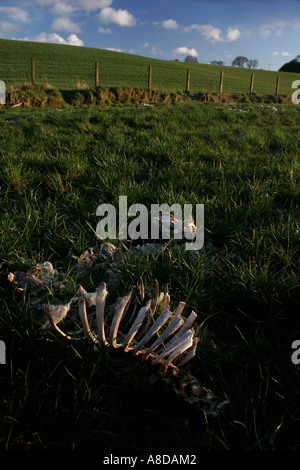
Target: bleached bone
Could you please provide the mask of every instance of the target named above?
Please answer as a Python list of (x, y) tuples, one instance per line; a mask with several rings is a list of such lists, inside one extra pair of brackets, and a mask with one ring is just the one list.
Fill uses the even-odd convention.
[(120, 298), (115, 309), (115, 313), (113, 317), (110, 329), (110, 341), (113, 347), (116, 348), (121, 346), (117, 344), (116, 339), (117, 334), (120, 323), (125, 309), (127, 304), (130, 299), (131, 295), (131, 293), (126, 296), (122, 298)]
[(93, 342), (98, 343), (98, 341), (93, 334), (88, 323), (86, 311), (86, 291), (81, 287), (83, 286), (79, 286), (79, 293), (78, 302), (79, 316), (85, 333), (89, 335)]
[(170, 341), (166, 346), (167, 347), (177, 342), (178, 339), (188, 330), (189, 330), (192, 325), (197, 317), (196, 313), (195, 312), (191, 312), (191, 313), (186, 321), (177, 333)]
[(199, 341), (199, 338), (194, 338), (193, 340), (193, 344), (191, 350), (190, 348), (187, 354), (186, 354), (178, 364), (178, 365), (176, 366), (181, 367), (194, 357), (196, 353), (197, 345)]
[(104, 317), (105, 303), (108, 292), (107, 293), (106, 284), (102, 283), (98, 289), (97, 291), (96, 300), (96, 319), (98, 335), (99, 340), (105, 345), (106, 345), (107, 347), (108, 343), (106, 340), (104, 326)]
[(143, 337), (143, 336), (148, 329), (151, 322), (152, 320), (154, 323), (154, 317), (158, 304), (162, 302), (162, 301), (165, 297), (165, 296), (162, 292), (160, 296), (159, 293), (159, 287), (157, 279), (155, 282), (155, 296), (152, 310), (149, 316), (148, 317), (146, 324), (140, 333), (141, 337)]
[(182, 312), (186, 305), (186, 303), (181, 301), (180, 301), (174, 315), (175, 317), (180, 316)]
[(49, 321), (50, 323), (57, 332), (65, 338), (69, 340), (72, 340), (71, 336), (70, 336), (66, 334), (58, 327), (53, 318), (50, 314), (49, 317)]
[[(185, 341), (183, 342), (173, 350), (172, 354), (169, 357), (166, 362), (166, 366), (167, 366), (172, 363), (174, 359), (181, 355), (188, 349), (192, 347), (193, 343), (193, 338), (194, 332), (192, 331), (187, 337)], [(185, 334), (180, 337), (181, 341), (185, 335)]]
[[(169, 324), (160, 336), (148, 347), (144, 353), (146, 359), (153, 356), (154, 351), (160, 346), (164, 349), (160, 351), (154, 356), (153, 363), (155, 364), (164, 359), (167, 366), (171, 364), (173, 360), (180, 356), (187, 350), (194, 347), (189, 356), (186, 355), (184, 363), (194, 356), (197, 342), (193, 342), (194, 330), (190, 328), (197, 316), (193, 311), (185, 322), (180, 316), (185, 306), (185, 302), (179, 302), (174, 315), (169, 309), (170, 298), (169, 294), (165, 294), (163, 304), (162, 311), (152, 326), (137, 344), (131, 345), (143, 322), (147, 314), (151, 308), (151, 300), (149, 300), (145, 306), (141, 307), (132, 325), (120, 344), (117, 343), (118, 332), (120, 323), (129, 304), (132, 298), (133, 290), (128, 294), (118, 299), (111, 322), (109, 329), (109, 343), (106, 338), (104, 314), (106, 298), (108, 293), (106, 289), (106, 284), (102, 283), (95, 293), (87, 293), (83, 287), (79, 285), (78, 295), (72, 298), (70, 302), (65, 306), (49, 306), (48, 311), (52, 311), (51, 324), (62, 336), (72, 340), (71, 334), (67, 335), (58, 328), (56, 323), (65, 317), (70, 307), (71, 303), (77, 300), (78, 304), (78, 311), (84, 334), (87, 335), (96, 343), (100, 342), (107, 346), (111, 343), (113, 348), (121, 348), (126, 352), (133, 350), (134, 354), (140, 353), (142, 348), (149, 342), (154, 335), (159, 333), (160, 330), (167, 322), (171, 318)], [(87, 303), (91, 306), (96, 303), (96, 315), (97, 337), (91, 330), (87, 316)], [(141, 282), (138, 290), (144, 299), (144, 284)], [(156, 289), (155, 302), (152, 313), (156, 307), (159, 293), (159, 289)], [(168, 339), (168, 343), (164, 344)]]
[(175, 332), (184, 324), (184, 320), (178, 317), (174, 316), (172, 320), (168, 326), (158, 339), (150, 346), (148, 350), (147, 355), (151, 354), (156, 348)]
[(185, 302), (180, 302), (171, 321), (169, 325), (159, 338), (155, 341), (149, 349), (148, 351), (148, 355), (152, 353), (159, 345), (174, 333), (181, 327), (183, 326), (184, 322), (184, 320), (180, 318), (180, 316), (186, 304)]
[(134, 289), (132, 288), (129, 294), (129, 296), (130, 296), (128, 301), (125, 307), (121, 320), (123, 322), (127, 315), (130, 309), (131, 303), (132, 302), (133, 294)]
[(166, 294), (164, 303), (162, 311), (160, 315), (148, 332), (137, 345), (134, 350), (136, 354), (151, 338), (154, 334), (158, 332), (161, 327), (166, 323), (172, 314), (172, 312), (168, 310), (168, 306), (169, 304), (170, 298), (169, 294)]
[(123, 342), (122, 347), (123, 348), (126, 353), (129, 349), (130, 344), (136, 334), (138, 330), (142, 324), (145, 317), (151, 305), (151, 300), (149, 300), (145, 306), (141, 308), (133, 324)]
[[(133, 380), (140, 379), (143, 384), (147, 383), (152, 384), (160, 381), (164, 390), (168, 390), (192, 406), (203, 411), (208, 415), (216, 416), (218, 411), (226, 402), (221, 402), (212, 392), (201, 385), (196, 378), (186, 371), (179, 369), (184, 365), (195, 355), (198, 339), (194, 337), (195, 332), (191, 327), (197, 317), (196, 313), (192, 312), (185, 321), (181, 316), (186, 304), (180, 301), (174, 313), (169, 310), (170, 298), (169, 294), (160, 295), (157, 280), (154, 292), (154, 300), (149, 298), (142, 280), (138, 284), (137, 288), (133, 288), (130, 293), (118, 299), (112, 315), (105, 316), (105, 306), (108, 293), (106, 287), (106, 283), (102, 283), (96, 292), (88, 293), (80, 285), (77, 293), (67, 304), (49, 305), (49, 299), (44, 294), (50, 292), (47, 283), (40, 280), (44, 274), (50, 272), (50, 281), (52, 282), (51, 266), (44, 263), (41, 270), (39, 265), (26, 273), (16, 273), (9, 275), (9, 280), (30, 295), (34, 292), (40, 305), (42, 300), (47, 299), (46, 309), (49, 319), (43, 330), (50, 325), (63, 337), (68, 340), (79, 341), (85, 338), (90, 338), (96, 343), (107, 347), (111, 346), (112, 372), (127, 382), (130, 387)], [(82, 327), (66, 334), (57, 325), (76, 304)], [(94, 309), (96, 313), (95, 324), (93, 320), (89, 320), (87, 308)], [(163, 302), (162, 310), (155, 320), (155, 310)], [(123, 325), (127, 325), (128, 332), (122, 331)], [(94, 333), (91, 328), (97, 328)]]
[[(153, 361), (154, 364), (158, 362), (166, 357), (175, 350), (184, 344), (188, 342), (191, 342), (190, 347), (192, 346), (192, 339), (194, 334), (194, 330), (189, 330), (183, 334), (176, 339), (176, 341), (170, 341), (168, 346), (161, 354), (156, 357)], [(183, 352), (188, 348), (186, 348), (181, 352)], [(173, 361), (169, 360), (169, 364)]]

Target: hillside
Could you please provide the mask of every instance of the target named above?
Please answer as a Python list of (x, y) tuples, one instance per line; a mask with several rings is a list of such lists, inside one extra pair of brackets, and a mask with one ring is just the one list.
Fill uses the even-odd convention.
[[(0, 78), (8, 85), (18, 85), (31, 81), (31, 57), (35, 58), (35, 77), (37, 83), (48, 83), (60, 89), (69, 89), (95, 87), (95, 61), (99, 61), (99, 85), (104, 86), (144, 88), (148, 88), (148, 70), (150, 63), (152, 67), (152, 88), (156, 88), (162, 91), (172, 91), (185, 90), (188, 66), (191, 70), (190, 85), (190, 93), (203, 92), (219, 92), (220, 70), (224, 71), (223, 93), (248, 93), (252, 70), (231, 67), (159, 60), (130, 54), (115, 52), (94, 48), (0, 39)], [(274, 94), (276, 85), (277, 76), (280, 75), (280, 94), (292, 94), (291, 85), (293, 81), (299, 78), (299, 74), (259, 70), (254, 70), (255, 75), (253, 92), (261, 95)]]

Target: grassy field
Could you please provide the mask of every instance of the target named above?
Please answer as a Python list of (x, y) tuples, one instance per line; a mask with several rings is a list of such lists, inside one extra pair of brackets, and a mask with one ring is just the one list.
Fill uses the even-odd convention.
[[(124, 106), (120, 107), (53, 109), (0, 109), (0, 203), (2, 216), (0, 222), (1, 336), (7, 346), (8, 364), (0, 366), (0, 448), (10, 450), (41, 449), (119, 451), (135, 454), (138, 450), (146, 452), (197, 452), (203, 450), (280, 450), (299, 449), (300, 391), (299, 367), (291, 362), (292, 342), (299, 339), (300, 276), (299, 263), (299, 107), (293, 105), (279, 106), (276, 114), (267, 106), (246, 105), (239, 107), (206, 103), (179, 104), (144, 107)], [(27, 268), (47, 260), (68, 277), (68, 295), (75, 293), (76, 277), (72, 265), (85, 249), (96, 244), (96, 207), (105, 202), (118, 206), (118, 195), (127, 195), (129, 203), (205, 204), (205, 246), (209, 248), (208, 253), (191, 256), (187, 252), (159, 259), (150, 255), (123, 265), (119, 271), (122, 281), (119, 292), (124, 294), (142, 275), (147, 284), (157, 279), (163, 291), (168, 291), (175, 306), (182, 299), (198, 314), (196, 329), (201, 338), (196, 356), (191, 363), (191, 371), (205, 385), (229, 402), (219, 418), (209, 419), (190, 410), (175, 409), (161, 397), (124, 386), (111, 374), (109, 353), (85, 344), (67, 344), (54, 333), (42, 338), (20, 295), (16, 295), (7, 281), (7, 272)]]
[[(190, 93), (205, 92), (219, 92), (220, 71), (224, 70), (224, 78), (223, 93), (249, 93), (251, 70), (247, 69), (199, 64), (188, 64), (184, 62), (164, 61), (145, 57), (93, 48), (19, 41), (0, 39), (0, 77), (8, 86), (22, 84), (31, 80), (31, 58), (35, 57), (36, 81), (43, 84), (48, 83), (59, 89), (72, 89), (86, 86), (92, 88), (95, 84), (95, 61), (99, 61), (99, 86), (110, 86), (140, 88), (148, 88), (148, 66), (152, 64), (152, 87), (164, 91), (178, 91), (186, 89), (187, 68), (191, 67)], [(298, 74), (260, 70), (255, 70), (254, 86), (253, 91), (259, 95), (275, 94), (277, 76), (280, 75), (280, 93), (289, 96), (292, 92), (291, 85), (293, 81), (299, 79)]]

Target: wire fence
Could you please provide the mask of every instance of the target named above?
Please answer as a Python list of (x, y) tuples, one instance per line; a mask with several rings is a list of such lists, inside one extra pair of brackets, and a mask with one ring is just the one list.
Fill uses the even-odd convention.
[(163, 62), (154, 66), (145, 63), (140, 65), (128, 64), (124, 65), (110, 62), (105, 64), (98, 61), (88, 63), (79, 61), (72, 63), (37, 61), (33, 58), (16, 62), (0, 62), (0, 79), (6, 83), (7, 88), (28, 83), (48, 85), (61, 89), (77, 89), (92, 88), (96, 86), (115, 87), (152, 88), (161, 91), (188, 91), (192, 93), (203, 92), (223, 94), (228, 93), (291, 94), (292, 74), (269, 71), (217, 66), (213, 65), (192, 64), (173, 62)]

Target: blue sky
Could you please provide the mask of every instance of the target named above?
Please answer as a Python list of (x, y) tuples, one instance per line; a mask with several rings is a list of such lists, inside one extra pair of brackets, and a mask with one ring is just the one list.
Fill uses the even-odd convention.
[(300, 54), (300, 0), (176, 0), (9, 0), (0, 0), (0, 38), (15, 39), (58, 43), (115, 50), (160, 59), (183, 61), (187, 55), (194, 55), (200, 63), (209, 63), (213, 60), (221, 60), (228, 66), (238, 54), (251, 59), (257, 59), (259, 63), (258, 68), (277, 70), (286, 62)]

